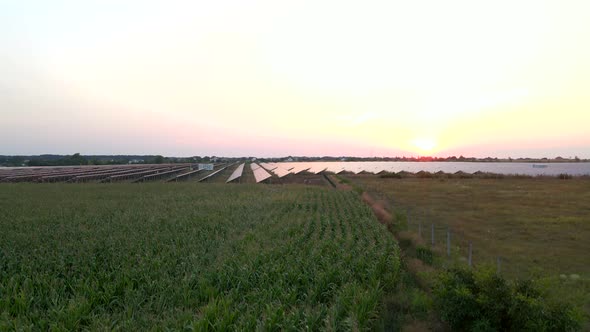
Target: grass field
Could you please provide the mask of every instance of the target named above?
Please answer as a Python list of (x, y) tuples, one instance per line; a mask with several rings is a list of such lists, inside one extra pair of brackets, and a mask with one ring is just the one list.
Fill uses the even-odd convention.
[(399, 249), (391, 236), (354, 193), (299, 186), (224, 185), (191, 183), (150, 184), (50, 184), (7, 184), (0, 187), (0, 330), (13, 329), (174, 330), (337, 330), (348, 329), (369, 330), (383, 328), (389, 313), (384, 312), (383, 298), (396, 285), (400, 268)]
[(435, 240), (437, 251), (444, 257), (446, 253), (446, 228), (451, 228), (453, 254), (465, 262), (469, 240), (473, 243), (473, 264), (496, 264), (496, 258), (500, 255), (502, 262), (502, 274), (510, 278), (522, 278), (541, 277), (553, 282), (552, 287), (560, 297), (567, 298), (585, 306), (586, 312), (590, 313), (590, 185), (590, 179), (578, 179), (564, 180), (545, 178), (461, 179), (428, 179), (412, 178), (400, 179), (382, 178), (371, 175), (347, 175), (346, 179), (368, 191), (373, 196), (382, 200), (387, 208), (405, 220), (406, 212), (410, 211), (410, 230), (417, 234), (419, 221), (422, 225), (422, 236), (426, 245), (430, 243), (431, 224), (436, 223)]

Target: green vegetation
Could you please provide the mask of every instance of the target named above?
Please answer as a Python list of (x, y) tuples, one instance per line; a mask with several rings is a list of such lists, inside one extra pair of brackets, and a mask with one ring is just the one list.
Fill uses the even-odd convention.
[(435, 304), (444, 321), (448, 322), (452, 329), (456, 331), (576, 331), (581, 328), (582, 314), (569, 305), (557, 302), (546, 302), (541, 286), (531, 280), (508, 282), (492, 269), (484, 268), (473, 270), (462, 268), (447, 270), (439, 275), (437, 284), (434, 289)]
[(357, 185), (351, 181), (347, 178), (343, 176), (337, 174), (333, 176), (338, 180), (339, 185), (340, 184), (341, 184), (349, 186), (353, 189), (352, 190), (358, 194), (362, 194), (364, 190), (363, 188)]
[(89, 161), (78, 153), (76, 153), (70, 156), (65, 156), (61, 158), (52, 160), (47, 160), (39, 157), (34, 159), (29, 160), (27, 164), (29, 166), (63, 166), (84, 165), (88, 165)]
[(387, 320), (385, 297), (398, 283), (400, 264), (398, 247), (383, 225), (379, 224), (368, 207), (362, 204), (355, 193), (297, 186), (273, 186), (200, 184), (196, 183), (156, 184), (124, 184), (49, 184), (7, 184), (0, 187), (0, 330), (15, 329), (64, 330), (68, 329), (119, 330), (173, 329), (180, 330), (370, 330), (382, 328)]
[(430, 248), (423, 246), (420, 245), (416, 247), (416, 254), (417, 258), (421, 260), (424, 264), (432, 265), (434, 261), (434, 255)]

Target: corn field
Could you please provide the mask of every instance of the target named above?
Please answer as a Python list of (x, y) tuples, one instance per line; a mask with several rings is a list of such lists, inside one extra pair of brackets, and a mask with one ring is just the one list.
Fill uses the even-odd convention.
[(8, 184), (0, 186), (0, 329), (46, 330), (53, 329), (132, 330), (163, 329), (209, 331), (248, 330), (377, 330), (385, 315), (383, 299), (396, 285), (400, 267), (399, 250), (391, 236), (354, 193), (299, 186), (232, 186), (212, 184), (184, 183), (172, 184), (150, 183), (141, 185), (121, 184)]

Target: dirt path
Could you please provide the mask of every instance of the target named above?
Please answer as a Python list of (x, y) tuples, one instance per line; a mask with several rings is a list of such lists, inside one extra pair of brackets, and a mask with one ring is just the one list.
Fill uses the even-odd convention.
[(241, 175), (240, 183), (246, 183), (251, 184), (256, 183), (255, 177), (251, 167), (251, 163), (247, 162), (244, 167), (242, 177)]

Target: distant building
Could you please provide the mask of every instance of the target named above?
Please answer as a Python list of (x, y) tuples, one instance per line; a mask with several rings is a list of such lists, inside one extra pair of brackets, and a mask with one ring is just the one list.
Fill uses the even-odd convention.
[(138, 159), (133, 159), (128, 162), (130, 164), (135, 164), (144, 163), (144, 160)]

